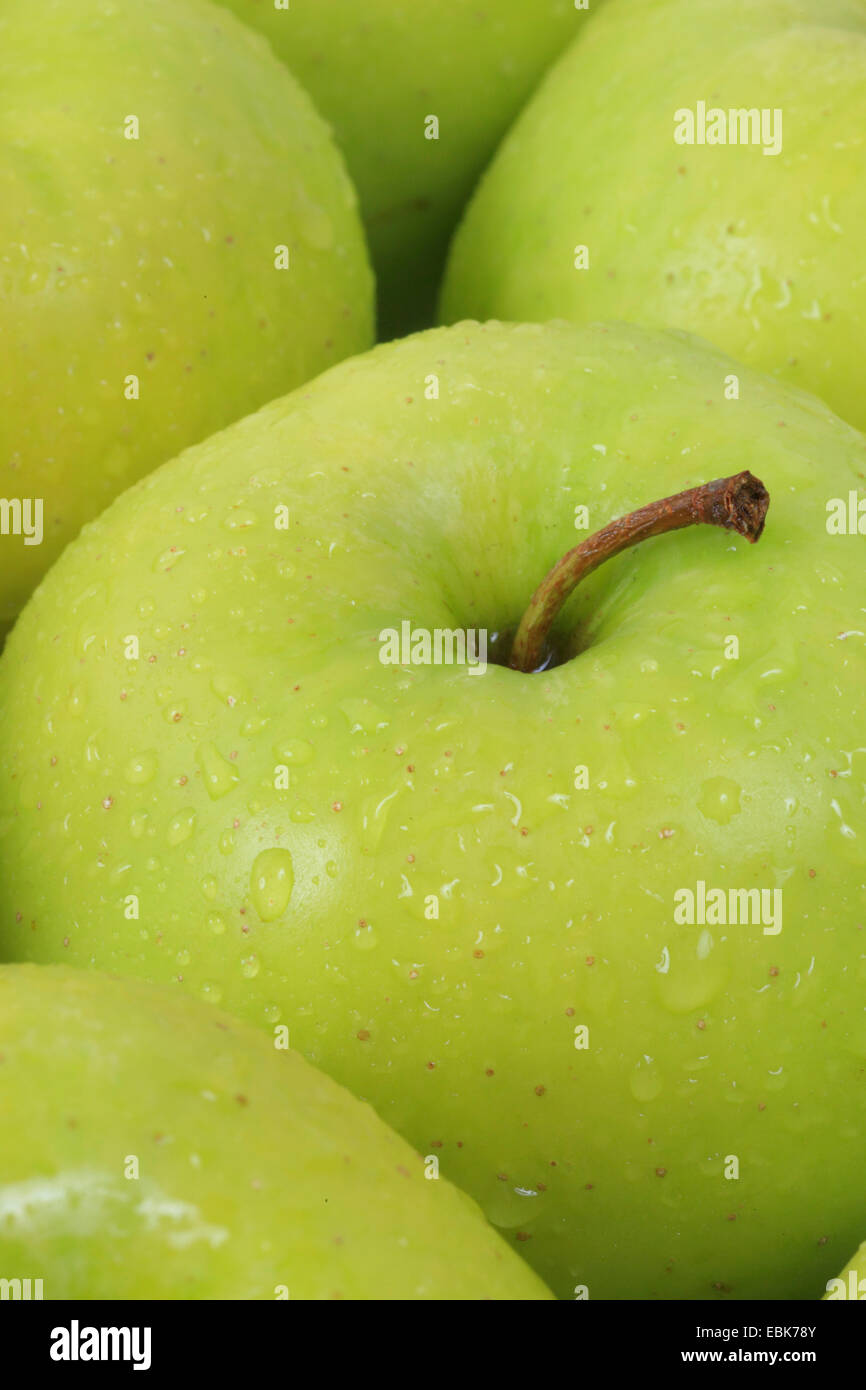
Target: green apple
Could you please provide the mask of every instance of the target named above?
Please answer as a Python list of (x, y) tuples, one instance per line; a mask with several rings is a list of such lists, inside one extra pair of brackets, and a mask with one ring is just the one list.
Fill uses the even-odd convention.
[(577, 5), (571, 0), (438, 0), (434, 5), (401, 0), (297, 0), (221, 0), (241, 18), (259, 30), (298, 76), (333, 127), (358, 190), (378, 281), (381, 337), (389, 338), (433, 322), (436, 294), (449, 238), (480, 173), (544, 71), (588, 20), (589, 2)]
[[(590, 1297), (805, 1297), (860, 1236), (866, 1135), (855, 1101), (866, 1060), (866, 967), (863, 544), (864, 439), (816, 400), (751, 372), (693, 338), (626, 328), (465, 324), (412, 337), (348, 362), (185, 454), (126, 493), (69, 548), (23, 614), (0, 662), (0, 956), (102, 967), (188, 990), (262, 1026), (290, 1025), (293, 1045), (362, 1098), (466, 1190), (562, 1297), (588, 1286)], [(554, 629), (559, 663), (530, 676), (497, 664), (418, 664), (438, 632), (485, 628), (499, 662), (537, 584), (560, 556), (612, 518), (735, 469), (757, 473), (773, 499), (758, 547), (708, 527), (657, 538), (611, 560), (582, 582)], [(405, 623), (422, 636), (405, 652), (391, 650)]]
[(820, 395), (848, 421), (866, 428), (862, 359), (866, 322), (866, 284), (862, 251), (866, 206), (866, 145), (863, 140), (866, 7), (860, 0), (735, 0), (609, 0), (550, 74), (504, 142), (477, 193), (454, 242), (441, 303), (442, 318), (621, 319), (697, 332), (743, 361)]
[(373, 282), (352, 186), (325, 123), (268, 46), (225, 11), (197, 0), (149, 0), (145, 5), (98, 0), (5, 0), (0, 9), (0, 629), (9, 624), (62, 547), (120, 491), (167, 458), (371, 342)]
[(824, 1301), (843, 1300), (866, 1301), (866, 1242), (864, 1242), (837, 1278), (832, 1279), (827, 1282)]
[(274, 1039), (182, 995), (67, 967), (0, 966), (0, 1279), (41, 1279), (44, 1299), (545, 1298), (548, 1292), (460, 1192), (435, 1175), (434, 1154), (426, 1162), (361, 1103)]

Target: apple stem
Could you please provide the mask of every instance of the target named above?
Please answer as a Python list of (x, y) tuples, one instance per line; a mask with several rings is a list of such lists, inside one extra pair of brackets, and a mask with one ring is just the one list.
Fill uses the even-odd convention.
[(582, 579), (610, 558), (651, 537), (699, 524), (708, 524), (736, 531), (754, 544), (761, 536), (770, 499), (764, 485), (747, 470), (730, 477), (717, 479), (647, 505), (612, 521), (564, 555), (549, 572), (534, 593), (517, 631), (509, 662), (510, 668), (526, 673), (534, 672), (542, 665), (546, 638), (557, 613)]

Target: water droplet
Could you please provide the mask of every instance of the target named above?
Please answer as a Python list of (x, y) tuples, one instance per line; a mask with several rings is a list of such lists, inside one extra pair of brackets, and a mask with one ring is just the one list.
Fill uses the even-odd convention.
[(379, 730), (387, 727), (388, 722), (382, 710), (368, 700), (361, 698), (354, 698), (342, 701), (339, 707), (346, 718), (352, 731), (372, 734)]
[(264, 1015), (267, 1021), (271, 1023), (279, 1023), (282, 1017), (282, 1009), (275, 1003), (267, 1003), (264, 1008)]
[(200, 886), (203, 894), (208, 901), (213, 901), (216, 897), (218, 889), (218, 883), (216, 877), (211, 874), (201, 880)]
[(136, 810), (130, 817), (129, 824), (130, 834), (134, 839), (138, 839), (142, 838), (146, 831), (149, 819), (148, 813), (143, 810)]
[(656, 976), (659, 996), (664, 1007), (674, 1014), (683, 1014), (706, 1006), (719, 992), (725, 983), (726, 971), (717, 953), (712, 953), (706, 960), (682, 958), (671, 952), (671, 964), (669, 974)]
[(171, 546), (155, 558), (152, 567), (155, 572), (166, 571), (173, 569), (177, 563), (181, 560), (185, 552), (181, 547)]
[(266, 727), (269, 722), (267, 717), (253, 714), (246, 718), (241, 727), (241, 733), (245, 736), (251, 736), (256, 734)]
[(358, 950), (367, 951), (374, 949), (378, 944), (378, 938), (374, 929), (368, 925), (360, 925), (355, 928), (353, 939), (353, 943)]
[(651, 1057), (644, 1056), (636, 1065), (632, 1071), (629, 1080), (629, 1087), (634, 1098), (642, 1103), (655, 1099), (662, 1090), (662, 1081), (655, 1063)]
[(151, 750), (133, 755), (126, 763), (123, 776), (130, 785), (141, 785), (151, 781), (157, 772), (158, 764), (157, 754)]
[(191, 959), (191, 955), (188, 949), (181, 949), (176, 956), (176, 961), (179, 966), (184, 967), (190, 964)]
[(230, 792), (240, 779), (240, 775), (236, 767), (221, 755), (212, 742), (199, 745), (196, 755), (197, 762), (202, 772), (206, 789), (211, 799), (216, 800)]
[(227, 856), (234, 852), (235, 846), (235, 839), (233, 830), (227, 829), (221, 833), (219, 841), (219, 848), (221, 853)]
[(260, 967), (260, 963), (256, 955), (252, 954), (241, 960), (241, 972), (244, 977), (248, 979), (254, 979), (259, 973)]
[(316, 819), (315, 813), (311, 808), (301, 805), (296, 805), (289, 814), (293, 822), (300, 823), (308, 823)]
[(740, 800), (742, 789), (737, 783), (726, 777), (716, 777), (707, 780), (702, 784), (700, 796), (698, 800), (698, 808), (703, 815), (721, 825), (726, 825), (741, 811)]
[(223, 996), (223, 989), (218, 985), (211, 982), (206, 982), (201, 985), (199, 993), (201, 998), (205, 1001), (214, 1004), (219, 1004)]
[(187, 808), (173, 817), (169, 824), (166, 837), (169, 845), (174, 846), (186, 841), (193, 833), (196, 821), (196, 812), (191, 808)]
[(249, 699), (249, 689), (247, 683), (236, 674), (219, 673), (214, 675), (211, 681), (211, 689), (221, 702), (233, 706)]
[(276, 920), (286, 911), (294, 884), (294, 874), (291, 854), (287, 849), (271, 848), (260, 853), (256, 858), (251, 869), (250, 894), (252, 904), (261, 920), (265, 922)]
[[(98, 634), (94, 632), (90, 623), (82, 625), (79, 629), (77, 636), (78, 654), (82, 656), (86, 655), (98, 638)], [(105, 647), (105, 639), (103, 638), (101, 646)]]
[(496, 1188), (483, 1203), (483, 1209), (490, 1223), (501, 1230), (522, 1229), (540, 1215), (543, 1205), (543, 1196), (529, 1187), (508, 1178), (497, 1182)]
[(210, 913), (206, 920), (206, 924), (210, 932), (216, 935), (222, 935), (226, 930), (227, 925), (224, 917), (218, 913)]
[(287, 763), (302, 764), (309, 762), (314, 754), (314, 748), (308, 741), (300, 739), (287, 739), (274, 744), (274, 755), (279, 762)]

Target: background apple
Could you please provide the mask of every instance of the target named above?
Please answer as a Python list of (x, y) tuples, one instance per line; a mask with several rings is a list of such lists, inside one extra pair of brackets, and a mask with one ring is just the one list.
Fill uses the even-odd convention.
[[(860, 1236), (866, 1135), (860, 1115), (866, 1045), (863, 849), (866, 770), (861, 714), (865, 675), (862, 536), (828, 533), (827, 500), (855, 498), (866, 474), (866, 441), (817, 401), (750, 372), (694, 339), (640, 330), (467, 324), (414, 337), (350, 361), (177, 459), (126, 493), (72, 545), (30, 603), (0, 660), (0, 955), (92, 965), (171, 983), (268, 1028), (285, 1021), (296, 1047), (363, 1098), (470, 1194), (562, 1296), (588, 1284), (591, 1297), (809, 1297)], [(402, 626), (512, 632), (539, 579), (576, 540), (636, 506), (736, 469), (758, 473), (772, 495), (767, 531), (757, 547), (708, 527), (658, 538), (610, 562), (579, 587), (556, 629), (562, 663), (537, 676), (502, 668), (382, 664), (380, 633)], [(714, 889), (783, 891), (782, 929), (677, 921), (675, 895), (701, 881)]]
[(0, 498), (44, 500), (43, 544), (25, 545), (23, 535), (0, 534), (0, 636), (61, 548), (122, 489), (168, 457), (371, 342), (373, 290), (354, 193), (328, 131), (306, 95), (259, 38), (221, 9), (195, 0), (151, 0), (146, 4), (8, 0), (0, 8)]
[(423, 1160), (364, 1106), (297, 1056), (240, 1022), (176, 994), (63, 967), (0, 966), (0, 1278), (41, 1277), (45, 1299), (181, 1298), (268, 1299), (546, 1298), (546, 1289), (488, 1226), (474, 1205), (446, 1182), (426, 1179)]
[[(399, 0), (301, 0), (279, 7), (267, 0), (221, 0), (239, 16), (268, 37), (276, 53), (289, 64), (332, 125), (358, 190), (378, 281), (381, 337), (388, 338), (432, 323), (447, 242), (473, 186), (498, 143), (545, 69), (589, 19), (571, 0), (442, 0), (434, 4), (409, 4)], [(430, 115), (439, 119), (438, 140), (426, 135)]]
[[(482, 182), (455, 240), (442, 299), (442, 318), (575, 319), (617, 318), (696, 331), (744, 361), (817, 393), (850, 422), (866, 427), (861, 347), (866, 333), (866, 277), (863, 273), (862, 230), (866, 217), (866, 145), (861, 138), (866, 112), (866, 4), (861, 0), (825, 0), (818, 10), (810, 0), (611, 0), (593, 17), (513, 127)], [(674, 141), (675, 112), (708, 107), (781, 110), (782, 149), (775, 157), (752, 145), (682, 145)], [(586, 248), (588, 268), (576, 267), (576, 250)]]
[(866, 1242), (864, 1242), (837, 1278), (828, 1281), (824, 1299), (829, 1301), (843, 1299), (859, 1301), (866, 1300)]

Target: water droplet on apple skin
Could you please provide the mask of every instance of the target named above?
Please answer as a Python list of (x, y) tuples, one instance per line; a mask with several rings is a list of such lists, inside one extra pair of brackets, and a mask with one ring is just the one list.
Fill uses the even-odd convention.
[(232, 707), (249, 700), (249, 690), (246, 680), (234, 673), (215, 673), (211, 681), (211, 689), (221, 703), (226, 704)]
[(255, 859), (250, 872), (250, 902), (262, 922), (273, 922), (283, 915), (289, 904), (294, 884), (294, 871), (291, 853), (287, 849), (274, 847), (261, 852)]
[(355, 929), (352, 938), (352, 943), (357, 950), (364, 952), (375, 949), (379, 942), (378, 936), (375, 931), (370, 925), (358, 925)]
[(193, 834), (196, 823), (196, 813), (192, 808), (188, 808), (175, 815), (169, 824), (166, 834), (167, 845), (174, 847), (188, 840)]
[(240, 779), (238, 768), (222, 755), (212, 742), (199, 745), (196, 751), (196, 760), (202, 773), (205, 788), (211, 800), (221, 799), (233, 789)]
[(539, 1193), (529, 1185), (516, 1181), (509, 1175), (507, 1182), (497, 1179), (495, 1188), (490, 1189), (487, 1197), (481, 1204), (488, 1221), (499, 1230), (506, 1231), (529, 1228), (530, 1224), (540, 1215), (544, 1205), (543, 1194)]
[(155, 751), (149, 750), (134, 755), (128, 761), (124, 769), (124, 780), (131, 785), (143, 785), (153, 780), (158, 769), (158, 757)]
[(708, 818), (721, 825), (727, 825), (742, 810), (740, 800), (743, 793), (742, 788), (730, 778), (720, 776), (705, 780), (701, 786), (701, 792), (697, 803), (699, 811)]
[(629, 1079), (629, 1088), (634, 1099), (642, 1103), (656, 1099), (661, 1093), (663, 1089), (663, 1083), (657, 1066), (651, 1058), (647, 1057), (641, 1059), (632, 1070)]
[(280, 762), (297, 765), (305, 764), (311, 761), (314, 755), (314, 747), (306, 740), (293, 738), (277, 741), (273, 749), (275, 758)]
[(663, 1007), (673, 1014), (682, 1015), (707, 1006), (718, 994), (724, 986), (727, 973), (724, 964), (714, 958), (719, 953), (712, 953), (705, 959), (698, 959), (694, 954), (689, 958), (672, 950), (669, 973), (663, 974), (654, 971), (657, 995)]
[(181, 547), (173, 546), (168, 548), (155, 558), (152, 565), (153, 571), (158, 573), (173, 569), (180, 562), (184, 555), (184, 551)]

